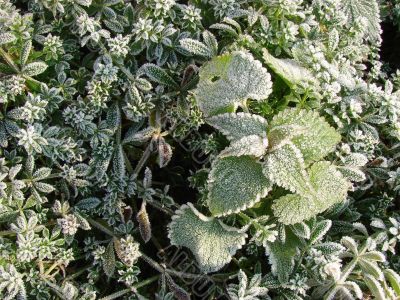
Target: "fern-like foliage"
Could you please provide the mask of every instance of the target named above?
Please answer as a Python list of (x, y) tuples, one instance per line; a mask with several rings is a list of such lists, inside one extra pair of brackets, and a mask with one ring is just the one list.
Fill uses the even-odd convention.
[(373, 41), (380, 39), (381, 30), (380, 25), (380, 13), (378, 1), (374, 0), (342, 0), (341, 3), (341, 7), (344, 12), (347, 16), (351, 22), (355, 23), (354, 22), (361, 18), (365, 19), (367, 24), (367, 29), (366, 31), (370, 39)]
[(241, 248), (245, 241), (247, 234), (226, 225), (217, 219), (205, 216), (195, 209), (192, 204), (189, 203), (180, 207), (169, 226), (169, 237), (173, 245), (188, 247), (195, 255), (201, 269), (205, 272), (210, 272), (217, 271), (230, 261), (232, 256), (237, 250)]

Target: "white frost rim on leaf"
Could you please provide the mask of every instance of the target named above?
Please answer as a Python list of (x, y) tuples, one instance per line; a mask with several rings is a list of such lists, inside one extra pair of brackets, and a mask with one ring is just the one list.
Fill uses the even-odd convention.
[[(225, 113), (212, 116), (207, 119), (211, 121), (216, 120), (213, 122), (217, 122), (218, 119), (221, 119), (229, 117), (234, 118), (251, 118), (265, 125), (265, 135), (266, 133), (268, 124), (267, 120), (262, 117), (261, 116), (249, 113), (241, 112), (237, 112), (239, 113)], [(213, 127), (218, 130), (226, 136), (230, 141), (235, 140), (235, 137), (232, 136), (228, 130), (224, 130), (222, 127), (208, 122)]]
[[(257, 193), (255, 199), (247, 204), (242, 205), (244, 206), (239, 207), (236, 209), (230, 209), (223, 213), (221, 213), (213, 214), (214, 217), (221, 217), (229, 215), (238, 213), (252, 207), (257, 203), (261, 201), (261, 198), (264, 198), (272, 189), (272, 183), (271, 186), (263, 189), (260, 193)], [(218, 178), (214, 176), (215, 171), (214, 173), (215, 168), (214, 165), (218, 159), (217, 157), (212, 164), (210, 174), (209, 172), (209, 177), (207, 181), (209, 194), (207, 198), (207, 205), (210, 206), (211, 192), (213, 185), (218, 179)]]

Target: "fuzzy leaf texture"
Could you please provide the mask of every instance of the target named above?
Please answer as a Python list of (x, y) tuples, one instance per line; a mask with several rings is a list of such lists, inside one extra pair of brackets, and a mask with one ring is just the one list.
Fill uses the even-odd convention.
[(244, 137), (239, 140), (232, 142), (230, 146), (224, 149), (219, 155), (220, 157), (235, 156), (240, 156), (247, 155), (251, 156), (260, 157), (264, 155), (266, 151), (267, 145), (268, 147), (268, 142), (267, 138), (263, 138), (259, 136), (255, 135), (249, 135), (251, 136)]
[(47, 68), (47, 64), (43, 62), (34, 62), (27, 64), (22, 70), (25, 75), (30, 76), (35, 76), (40, 74), (44, 72)]
[(343, 11), (349, 19), (353, 23), (360, 18), (365, 18), (367, 28), (366, 32), (369, 37), (373, 42), (380, 39), (381, 30), (380, 25), (380, 14), (379, 5), (376, 0), (342, 0), (341, 3), (341, 7)]
[(295, 194), (288, 194), (276, 200), (272, 207), (274, 215), (278, 217), (279, 221), (285, 224), (294, 224), (310, 218), (326, 210), (335, 204), (345, 201), (350, 184), (333, 165), (325, 161), (316, 163), (310, 168), (309, 175), (312, 186), (316, 192), (316, 194), (307, 194), (303, 195)]
[(195, 256), (201, 270), (206, 273), (213, 272), (218, 270), (231, 261), (232, 256), (244, 245), (247, 235), (235, 228), (227, 226), (220, 221), (214, 218), (205, 216), (196, 210), (191, 203), (180, 207), (172, 218), (172, 222), (169, 225), (169, 237), (172, 245), (188, 247)]
[(249, 99), (260, 100), (266, 99), (272, 91), (272, 86), (271, 77), (267, 70), (262, 66), (260, 62), (254, 59), (251, 54), (237, 51), (229, 54), (225, 54), (214, 58), (200, 69), (198, 86), (194, 92), (197, 101), (200, 108), (206, 116), (214, 115), (226, 112), (234, 112), (240, 104)]
[(278, 240), (272, 243), (268, 243), (266, 247), (266, 252), (269, 257), (269, 262), (271, 265), (273, 274), (277, 276), (280, 282), (284, 283), (288, 281), (289, 277), (293, 270), (295, 263), (295, 258), (298, 251), (298, 240), (293, 234), (289, 233), (284, 242)]
[(316, 85), (316, 82), (313, 76), (309, 70), (302, 66), (294, 60), (290, 59), (280, 59), (273, 57), (265, 48), (263, 51), (263, 58), (266, 64), (280, 77), (284, 80), (289, 87), (293, 87), (297, 85), (305, 84), (310, 82)]
[(261, 164), (250, 156), (242, 156), (238, 157), (230, 156), (232, 157), (217, 158), (212, 167), (208, 180), (208, 188), (209, 192), (207, 202), (209, 209), (214, 216), (221, 216), (239, 212), (251, 207), (267, 195), (272, 186), (269, 180), (263, 174)]
[(306, 166), (315, 161), (319, 161), (335, 149), (334, 148), (341, 139), (341, 135), (334, 130), (327, 122), (314, 111), (310, 111), (294, 109), (287, 109), (274, 116), (274, 117), (270, 124), (271, 130), (276, 126), (289, 125), (296, 125), (304, 128), (304, 132), (300, 135), (293, 137), (292, 142), (301, 152), (303, 156)]
[(263, 118), (257, 115), (246, 113), (239, 112), (238, 114), (232, 113), (228, 113), (216, 115), (211, 117), (207, 119), (208, 124), (212, 126), (223, 133), (228, 139), (232, 141), (240, 139), (247, 136), (252, 135), (265, 136), (267, 128), (267, 121)]
[(296, 146), (291, 143), (289, 143), (267, 155), (263, 168), (263, 174), (275, 184), (300, 195), (309, 195), (314, 193), (314, 191), (306, 171), (304, 161), (301, 152)]

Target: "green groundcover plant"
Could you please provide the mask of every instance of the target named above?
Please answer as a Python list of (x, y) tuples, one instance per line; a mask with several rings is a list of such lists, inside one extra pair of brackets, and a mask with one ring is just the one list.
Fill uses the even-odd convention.
[(234, 300), (363, 299), (394, 300), (400, 298), (400, 212), (400, 71), (395, 61), (386, 61), (381, 57), (386, 41), (384, 26), (399, 34), (400, 2), (371, 0), (189, 0), (0, 0), (0, 299), (103, 299), (230, 299)]

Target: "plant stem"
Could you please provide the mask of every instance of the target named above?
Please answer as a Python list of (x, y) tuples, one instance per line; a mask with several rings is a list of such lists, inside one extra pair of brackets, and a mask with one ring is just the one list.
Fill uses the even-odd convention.
[(100, 299), (98, 300), (111, 300), (116, 299), (130, 292), (134, 292), (135, 289), (138, 289), (149, 284), (150, 284), (155, 281), (160, 277), (160, 275), (156, 275), (154, 276), (149, 278), (140, 282), (140, 283), (135, 284), (130, 288), (125, 289), (114, 293)]
[(136, 176), (138, 175), (141, 170), (144, 166), (144, 165), (149, 157), (151, 153), (151, 145), (152, 141), (151, 140), (147, 147), (143, 153), (141, 158), (140, 159), (133, 172), (133, 175)]
[(112, 230), (108, 228), (104, 225), (96, 221), (91, 218), (87, 218), (88, 222), (95, 227), (107, 234), (113, 237), (116, 237), (116, 235)]

